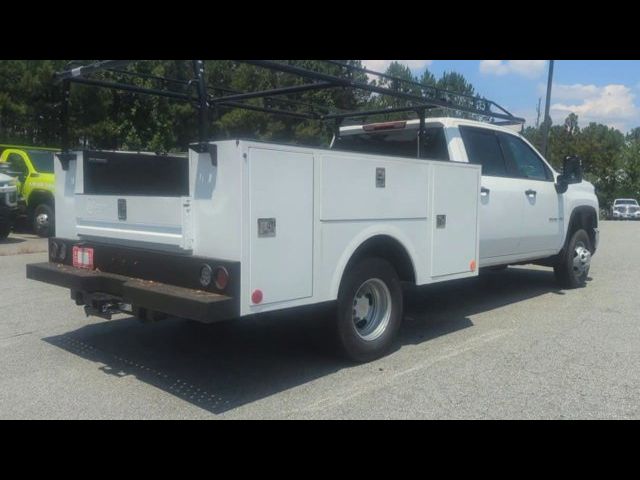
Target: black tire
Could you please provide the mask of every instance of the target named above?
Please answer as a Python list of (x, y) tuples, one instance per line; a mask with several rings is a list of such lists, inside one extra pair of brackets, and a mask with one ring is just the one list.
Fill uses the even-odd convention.
[(8, 223), (0, 223), (0, 241), (4, 241), (9, 235), (11, 230), (11, 225)]
[[(33, 210), (32, 223), (33, 229), (36, 234), (41, 237), (49, 237), (55, 235), (55, 220), (53, 207), (48, 204), (40, 204)], [(43, 217), (46, 217), (46, 222), (43, 222)]]
[[(554, 272), (557, 280), (562, 287), (571, 289), (584, 286), (588, 277), (589, 270), (590, 256), (593, 251), (590, 239), (586, 231), (582, 229), (574, 231), (569, 241), (565, 250), (558, 260), (558, 262), (554, 267)], [(584, 264), (584, 259), (588, 256), (584, 253), (580, 256), (578, 252), (579, 247), (584, 247), (589, 253), (586, 269), (581, 269), (575, 266), (575, 262)]]
[[(403, 301), (400, 281), (396, 271), (390, 263), (380, 258), (366, 258), (349, 268), (342, 280), (337, 302), (336, 333), (338, 346), (344, 356), (355, 362), (367, 362), (383, 356), (390, 349), (402, 321)], [(388, 313), (381, 316), (387, 320), (381, 321), (373, 331), (367, 334), (367, 329), (376, 325), (373, 319), (366, 328), (368, 320), (363, 319), (357, 322), (356, 309), (377, 312), (374, 297), (382, 299), (378, 301), (378, 309)], [(374, 292), (381, 292), (380, 297)], [(372, 313), (371, 318), (378, 317)]]

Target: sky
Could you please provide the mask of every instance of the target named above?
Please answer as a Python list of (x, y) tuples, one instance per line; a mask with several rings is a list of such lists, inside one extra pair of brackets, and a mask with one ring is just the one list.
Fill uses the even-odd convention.
[[(589, 122), (602, 123), (618, 129), (624, 133), (640, 125), (640, 60), (555, 60), (550, 114), (554, 124), (562, 124), (569, 113), (577, 113), (580, 127), (587, 126)], [(438, 78), (444, 71), (455, 71), (464, 75), (473, 85), (478, 93), (502, 106), (515, 115), (525, 117), (527, 125), (536, 125), (538, 99), (542, 98), (540, 122), (543, 118), (548, 70), (548, 60), (397, 60), (410, 67), (414, 75), (420, 76), (426, 67)], [(362, 60), (365, 67), (383, 72), (392, 60)]]

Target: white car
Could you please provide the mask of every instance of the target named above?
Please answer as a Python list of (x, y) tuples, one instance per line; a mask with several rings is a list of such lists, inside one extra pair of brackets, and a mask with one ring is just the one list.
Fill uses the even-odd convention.
[(640, 220), (640, 206), (637, 200), (633, 199), (615, 199), (612, 209), (612, 218), (615, 220), (621, 220), (625, 219)]

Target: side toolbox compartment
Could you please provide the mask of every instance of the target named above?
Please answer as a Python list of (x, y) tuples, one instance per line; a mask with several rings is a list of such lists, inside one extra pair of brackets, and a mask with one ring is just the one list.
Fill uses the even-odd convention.
[(304, 298), (312, 296), (313, 263), (313, 170), (314, 155), (309, 152), (287, 151), (249, 146), (248, 153), (249, 195), (249, 293), (259, 290), (264, 294), (259, 304), (264, 305)]
[(444, 163), (433, 162), (432, 166), (431, 205), (432, 230), (431, 269), (431, 276), (435, 280), (444, 280), (444, 277), (460, 278), (477, 275), (479, 258), (479, 206), (481, 173), (480, 166), (466, 164)]

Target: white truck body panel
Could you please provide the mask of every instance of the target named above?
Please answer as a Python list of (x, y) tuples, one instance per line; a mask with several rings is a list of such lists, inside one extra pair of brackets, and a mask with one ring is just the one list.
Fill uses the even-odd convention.
[[(84, 195), (82, 185), (82, 154), (70, 162), (67, 172), (56, 162), (56, 177), (61, 184), (56, 190), (56, 202), (61, 213), (56, 216), (56, 229), (61, 237), (87, 239), (162, 250), (168, 248), (191, 255), (241, 261), (240, 315), (335, 300), (347, 262), (362, 243), (375, 236), (384, 235), (395, 239), (406, 251), (412, 263), (417, 285), (477, 275), (479, 231), (478, 215), (480, 169), (477, 165), (361, 154), (245, 141), (217, 141), (217, 165), (213, 165), (208, 153), (189, 152), (189, 197)], [(259, 235), (258, 219), (275, 219), (275, 235)], [(127, 220), (118, 220), (118, 199), (127, 200)], [(250, 296), (257, 288), (263, 292), (263, 301), (254, 305)], [(446, 215), (446, 223), (439, 229), (436, 224), (436, 215)], [(378, 183), (379, 169), (384, 169), (384, 182)]]

